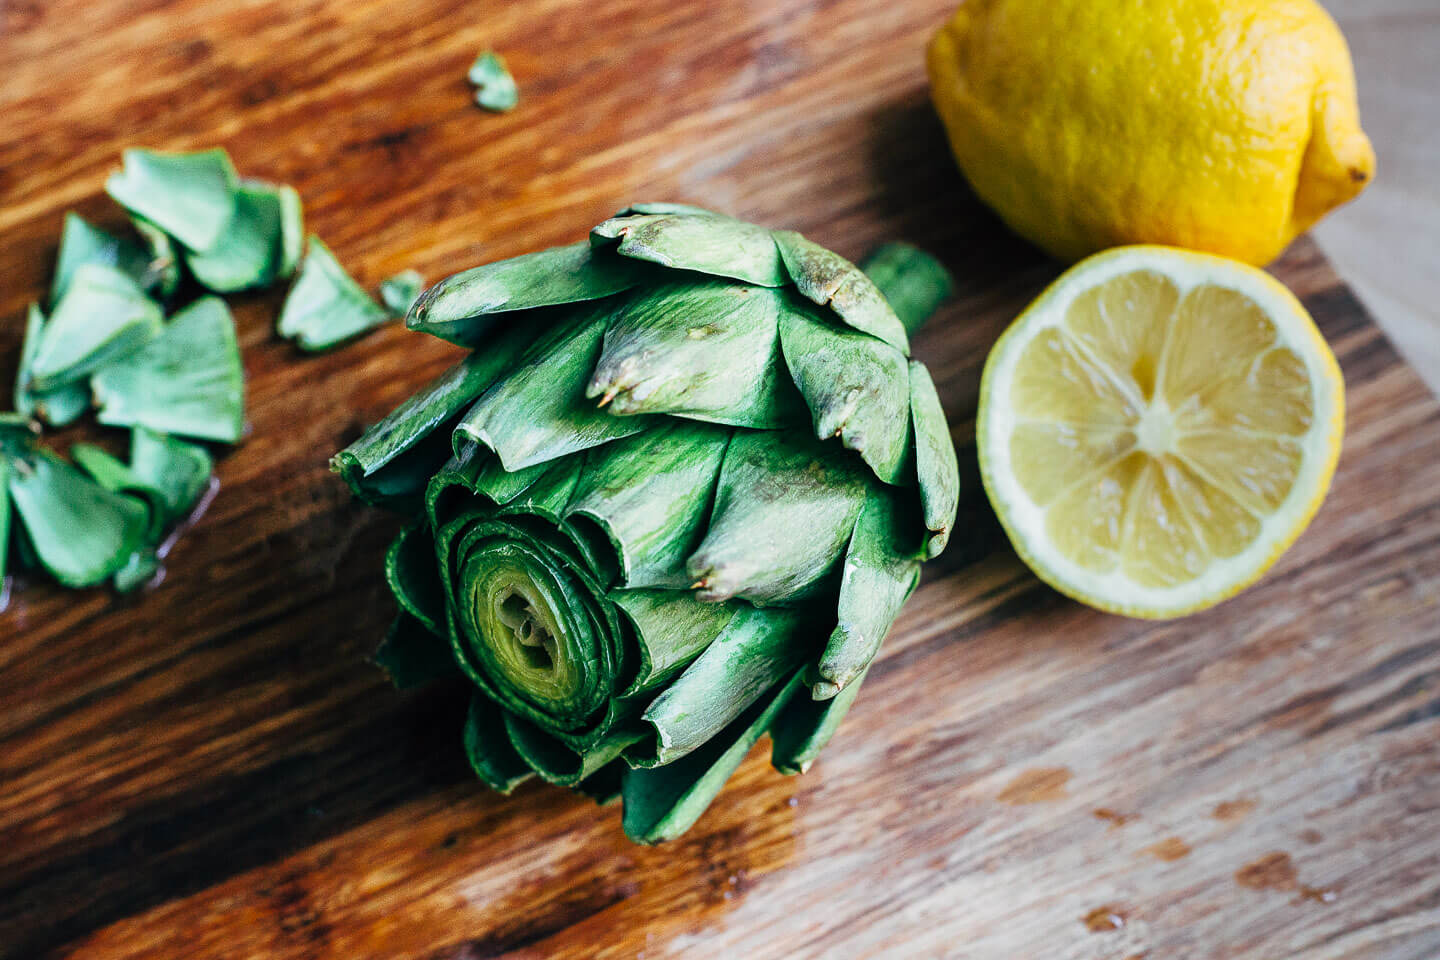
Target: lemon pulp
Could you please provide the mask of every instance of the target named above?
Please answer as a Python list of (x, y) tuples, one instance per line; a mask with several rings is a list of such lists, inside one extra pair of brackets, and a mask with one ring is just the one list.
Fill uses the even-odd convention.
[(1012, 326), (987, 365), (980, 422), (982, 463), (988, 491), (1021, 555), (1055, 586), (1101, 608), (1142, 616), (1173, 616), (1217, 602), (1257, 578), (1306, 525), (1328, 486), (1341, 431), (1341, 383), (1333, 357), (1299, 304), (1273, 280), (1242, 265), (1167, 249), (1140, 247), (1103, 254), (1076, 267)]

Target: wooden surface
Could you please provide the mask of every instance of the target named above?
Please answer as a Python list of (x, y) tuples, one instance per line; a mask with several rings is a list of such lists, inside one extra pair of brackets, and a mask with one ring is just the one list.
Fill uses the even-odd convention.
[[(174, 553), (168, 583), (138, 601), (24, 583), (0, 627), (0, 955), (17, 958), (417, 958), (545, 957), (1266, 958), (1428, 960), (1440, 951), (1440, 409), (1305, 240), (1275, 270), (1312, 309), (1340, 358), (1349, 384), (1349, 434), (1333, 493), (1311, 529), (1261, 585), (1213, 612), (1175, 624), (1145, 624), (1094, 614), (1044, 588), (1017, 563), (982, 510), (965, 521), (979, 561), (953, 545), (904, 614), (843, 729), (807, 776), (781, 778), (758, 749), (694, 830), (670, 847), (641, 849), (622, 840), (618, 812), (534, 783), (503, 799), (470, 778), (459, 745), (464, 690), (394, 694), (362, 660), (391, 614), (378, 566), (393, 520), (353, 504), (324, 466), (329, 453), (448, 362), (453, 348), (393, 327), (331, 355), (305, 359), (270, 334), (279, 294), (238, 300), (253, 434), (219, 465), (220, 497)], [(803, 232), (853, 257), (884, 237), (924, 243), (956, 270), (963, 294), (917, 341), (963, 442), (987, 345), (1056, 270), (999, 228), (959, 182), (925, 98), (920, 49), (951, 1), (460, 3), (11, 0), (0, 33), (0, 377), (12, 369), (24, 304), (45, 288), (64, 209), (118, 223), (99, 188), (123, 146), (228, 147), (243, 172), (296, 184), (313, 227), (366, 285), (407, 266), (438, 275), (571, 238), (631, 199), (684, 199)], [(483, 45), (506, 54), (523, 90), (517, 111), (494, 117), (469, 106), (464, 70)]]

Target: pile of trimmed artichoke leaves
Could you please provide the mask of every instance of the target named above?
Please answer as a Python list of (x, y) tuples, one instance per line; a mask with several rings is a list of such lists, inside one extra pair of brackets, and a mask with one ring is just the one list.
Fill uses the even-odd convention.
[[(581, 242), (475, 268), (426, 290), (412, 271), (385, 282), (377, 305), (313, 236), (303, 257), (300, 200), (291, 188), (238, 177), (223, 151), (179, 155), (130, 150), (106, 189), (128, 212), (137, 236), (113, 237), (68, 214), (48, 309), (30, 308), (12, 414), (0, 415), (0, 504), (0, 542), (17, 562), (75, 588), (109, 581), (121, 592), (158, 580), (165, 551), (213, 483), (210, 443), (236, 444), (244, 429), (242, 366), (230, 312), (218, 294), (268, 286), (296, 274), (276, 327), (305, 350), (326, 349), (408, 311), (407, 325), (473, 351), (334, 457), (332, 465), (362, 500), (397, 510), (405, 521), (383, 564), (400, 611), (375, 657), (399, 687), (456, 677), (474, 687), (462, 742), (478, 778), (502, 793), (535, 776), (606, 801), (623, 798), (623, 831), (637, 842), (661, 842), (689, 829), (760, 737), (770, 735), (775, 769), (803, 772), (836, 731), (895, 617), (918, 583), (921, 562), (943, 551), (957, 515), (958, 460), (927, 368), (909, 356), (909, 337), (948, 294), (950, 279), (934, 259), (903, 244), (881, 248), (862, 269), (802, 237), (681, 204), (637, 204), (598, 226)], [(40, 424), (64, 428), (94, 406), (99, 424), (130, 429), (128, 462), (91, 443), (73, 443), (68, 462), (42, 442)]]
[[(3, 610), (12, 568), (42, 571), (64, 586), (81, 589), (109, 581), (121, 594), (158, 582), (163, 576), (163, 558), (216, 489), (210, 444), (234, 445), (245, 429), (243, 368), (233, 320), (221, 295), (268, 287), (300, 271), (279, 315), (278, 331), (306, 350), (326, 349), (405, 312), (421, 290), (421, 278), (409, 270), (381, 284), (382, 309), (349, 277), (320, 240), (312, 236), (302, 260), (303, 224), (300, 196), (290, 187), (239, 177), (224, 150), (177, 154), (130, 149), (105, 189), (127, 214), (134, 232), (114, 236), (67, 212), (45, 313), (39, 304), (29, 306), (10, 413), (0, 413), (0, 594)], [(96, 443), (74, 442), (65, 460), (42, 442), (43, 426), (65, 429), (94, 407), (97, 424), (129, 429), (128, 463)]]

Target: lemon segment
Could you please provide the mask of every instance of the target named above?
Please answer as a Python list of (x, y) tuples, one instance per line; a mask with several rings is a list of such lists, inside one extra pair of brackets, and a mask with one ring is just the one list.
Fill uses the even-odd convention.
[(1137, 617), (1169, 618), (1197, 611), (1232, 596), (1259, 578), (1309, 523), (1329, 488), (1343, 436), (1343, 381), (1333, 355), (1299, 301), (1269, 275), (1235, 261), (1163, 247), (1137, 246), (1101, 253), (1072, 268), (1017, 319), (992, 350), (982, 380), (977, 440), (986, 490), (1016, 550), (1038, 575), (1061, 591), (1101, 609)]

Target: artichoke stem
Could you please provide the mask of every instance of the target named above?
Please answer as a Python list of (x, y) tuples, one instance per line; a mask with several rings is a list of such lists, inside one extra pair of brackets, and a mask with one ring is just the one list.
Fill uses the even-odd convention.
[(952, 294), (954, 285), (952, 277), (942, 264), (929, 254), (911, 245), (902, 243), (887, 243), (874, 250), (860, 266), (892, 306), (908, 334), (914, 335), (929, 318)]

